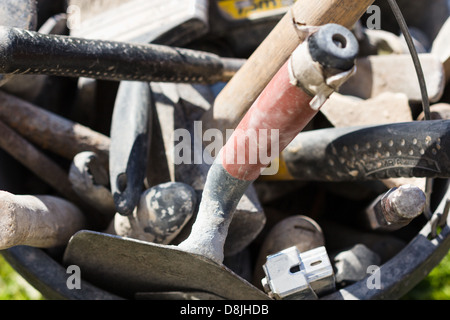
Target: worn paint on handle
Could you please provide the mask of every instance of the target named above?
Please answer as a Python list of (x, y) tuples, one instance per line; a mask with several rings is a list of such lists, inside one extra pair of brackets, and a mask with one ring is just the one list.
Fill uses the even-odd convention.
[[(238, 179), (249, 181), (256, 180), (263, 169), (267, 167), (279, 154), (310, 121), (318, 111), (311, 108), (310, 103), (313, 98), (300, 88), (292, 84), (289, 77), (289, 62), (286, 62), (271, 81), (252, 106), (242, 120), (224, 147), (222, 155), (222, 164), (229, 174)], [(243, 155), (245, 155), (245, 161), (239, 161)], [(262, 138), (267, 136), (267, 140)], [(271, 161), (262, 161), (267, 159)]]

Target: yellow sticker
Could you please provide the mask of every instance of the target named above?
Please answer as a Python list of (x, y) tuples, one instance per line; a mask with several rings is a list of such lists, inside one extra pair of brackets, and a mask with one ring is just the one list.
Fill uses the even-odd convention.
[(296, 0), (217, 0), (219, 6), (222, 11), (229, 16), (234, 19), (246, 19), (250, 18), (255, 15), (263, 13), (268, 13), (272, 10), (286, 9), (290, 6), (293, 5)]

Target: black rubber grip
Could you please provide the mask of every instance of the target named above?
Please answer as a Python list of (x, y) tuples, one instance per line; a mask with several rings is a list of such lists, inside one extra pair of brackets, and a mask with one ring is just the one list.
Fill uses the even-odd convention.
[(206, 52), (152, 44), (133, 44), (121, 42), (94, 40), (55, 35), (48, 35), (21, 29), (5, 27), (0, 27), (0, 73), (7, 74), (39, 74), (74, 77), (84, 77), (117, 81), (126, 80), (131, 81), (197, 83), (214, 83), (229, 80), (225, 69), (223, 59), (214, 54)]
[(450, 177), (450, 120), (434, 120), (432, 121), (419, 121), (372, 126), (345, 128), (336, 128), (317, 130), (300, 133), (282, 153), (289, 172), (295, 178), (301, 180), (324, 181), (348, 181), (382, 179), (401, 177), (413, 177), (446, 178)]
[(323, 26), (316, 32), (311, 35), (308, 42), (309, 46), (309, 50), (313, 60), (318, 62), (325, 68), (332, 68), (345, 71), (353, 68), (357, 56), (359, 52), (359, 45), (357, 40), (351, 31), (340, 25), (334, 24), (328, 24)]

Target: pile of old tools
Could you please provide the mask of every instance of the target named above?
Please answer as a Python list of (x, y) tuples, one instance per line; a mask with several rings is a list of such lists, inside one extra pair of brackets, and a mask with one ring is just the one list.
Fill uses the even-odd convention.
[[(410, 30), (405, 34), (396, 1), (331, 1), (124, 0), (116, 1), (80, 0), (1, 0), (0, 13), (3, 23), (0, 29), (0, 146), (1, 150), (0, 249), (6, 258), (48, 297), (114, 299), (295, 299), (398, 298), (424, 277), (450, 248), (448, 179), (450, 175), (450, 46), (447, 40), (450, 35), (449, 3), (445, 1), (397, 1)], [(75, 292), (67, 287), (67, 266), (78, 266), (82, 283)], [(380, 28), (367, 28), (368, 20), (379, 19)]]

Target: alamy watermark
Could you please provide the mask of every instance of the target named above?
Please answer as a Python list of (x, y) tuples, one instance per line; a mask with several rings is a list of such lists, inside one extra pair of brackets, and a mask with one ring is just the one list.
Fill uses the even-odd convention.
[(71, 265), (67, 268), (66, 273), (70, 275), (66, 281), (66, 285), (69, 290), (81, 290), (81, 270), (79, 266), (75, 265)]
[(381, 28), (381, 10), (379, 6), (375, 5), (370, 5), (372, 6), (369, 6), (366, 12), (369, 15), (366, 22), (366, 27), (369, 29), (373, 29), (380, 30)]
[(223, 157), (223, 163), (229, 165), (255, 165), (260, 164), (267, 167), (261, 174), (263, 175), (273, 175), (277, 173), (279, 169), (279, 164), (275, 161), (271, 161), (279, 155), (280, 149), (279, 129), (250, 129), (246, 130), (236, 129), (227, 129), (224, 136), (220, 130), (214, 128), (203, 131), (202, 121), (195, 121), (193, 128), (193, 135), (189, 130), (182, 128), (174, 130), (173, 137), (174, 144), (173, 155), (173, 161), (175, 165), (188, 164), (204, 164), (212, 165), (218, 155), (226, 143), (227, 149), (226, 153)]
[(381, 288), (381, 271), (380, 267), (375, 265), (372, 265), (367, 268), (367, 274), (370, 274), (366, 281), (366, 285), (369, 290), (380, 290)]

